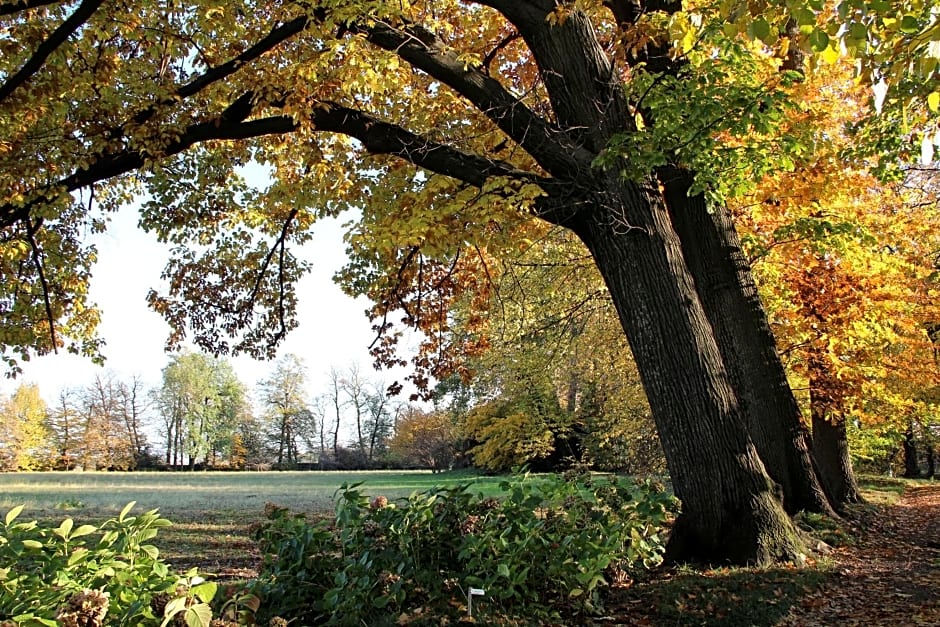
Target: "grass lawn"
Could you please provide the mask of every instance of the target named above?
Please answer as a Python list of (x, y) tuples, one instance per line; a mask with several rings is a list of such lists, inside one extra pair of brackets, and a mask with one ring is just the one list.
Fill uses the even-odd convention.
[(0, 473), (0, 516), (19, 504), (26, 506), (20, 520), (37, 519), (44, 524), (57, 523), (70, 516), (78, 523), (99, 523), (119, 513), (128, 502), (136, 501), (135, 513), (155, 509), (176, 524), (161, 531), (155, 542), (165, 559), (174, 567), (180, 569), (196, 566), (225, 578), (251, 577), (254, 560), (248, 529), (251, 524), (262, 520), (264, 504), (269, 502), (312, 515), (332, 511), (334, 494), (341, 485), (362, 483), (361, 491), (370, 495), (383, 495), (392, 500), (435, 487), (470, 483), (485, 494), (498, 494), (501, 477), (481, 477), (463, 472), (433, 474), (428, 471), (303, 472), (133, 472), (129, 473), (77, 472)]

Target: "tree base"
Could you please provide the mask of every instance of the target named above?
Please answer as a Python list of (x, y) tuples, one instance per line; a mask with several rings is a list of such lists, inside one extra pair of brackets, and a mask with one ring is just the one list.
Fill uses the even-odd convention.
[(751, 506), (732, 511), (725, 511), (717, 533), (710, 537), (703, 536), (698, 525), (682, 513), (676, 520), (667, 543), (665, 558), (668, 563), (694, 563), (712, 565), (766, 566), (784, 563), (801, 563), (808, 553), (804, 535), (793, 523), (773, 497), (768, 493), (755, 498)]

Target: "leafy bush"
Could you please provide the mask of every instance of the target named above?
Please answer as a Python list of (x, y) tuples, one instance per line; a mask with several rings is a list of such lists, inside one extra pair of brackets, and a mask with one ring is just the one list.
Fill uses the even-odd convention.
[(601, 586), (631, 570), (659, 563), (663, 546), (660, 532), (675, 510), (675, 499), (658, 486), (612, 478), (595, 479), (586, 474), (568, 473), (564, 476), (517, 477), (502, 484), (506, 497), (498, 500), (471, 493), (472, 484), (417, 493), (399, 503), (389, 503), (381, 496), (371, 502), (353, 485), (339, 489), (335, 520), (307, 521), (304, 517), (271, 505), (266, 508), (267, 521), (254, 531), (263, 552), (262, 571), (250, 591), (263, 599), (260, 619), (278, 616), (305, 624), (395, 624), (466, 614), (468, 588), (483, 588), (486, 596), (474, 599), (475, 615), (503, 622), (596, 610)]
[(159, 550), (149, 543), (161, 528), (172, 524), (152, 510), (138, 516), (128, 516), (135, 503), (129, 503), (120, 514), (99, 526), (87, 525), (75, 526), (72, 518), (66, 518), (56, 529), (43, 527), (36, 522), (16, 522), (23, 506), (10, 509), (0, 527), (0, 625), (84, 627), (116, 626), (185, 625), (192, 627), (209, 624), (211, 617), (209, 603), (215, 594), (216, 584), (202, 580), (194, 569), (182, 577), (169, 571), (168, 566), (159, 560)]

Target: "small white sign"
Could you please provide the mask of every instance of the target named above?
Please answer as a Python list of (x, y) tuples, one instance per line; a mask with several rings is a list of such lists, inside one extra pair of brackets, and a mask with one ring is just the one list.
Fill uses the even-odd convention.
[(473, 607), (472, 600), (473, 596), (485, 596), (485, 590), (483, 589), (470, 587), (468, 590), (467, 601), (468, 616), (472, 617), (473, 613)]

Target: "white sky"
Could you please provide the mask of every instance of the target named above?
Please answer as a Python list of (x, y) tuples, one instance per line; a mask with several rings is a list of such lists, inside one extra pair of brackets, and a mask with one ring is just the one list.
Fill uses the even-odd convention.
[[(0, 378), (0, 393), (9, 394), (22, 382), (37, 383), (47, 404), (54, 404), (61, 389), (82, 387), (91, 383), (96, 375), (110, 370), (126, 381), (134, 374), (141, 376), (148, 388), (160, 385), (161, 370), (169, 360), (163, 349), (168, 328), (160, 316), (148, 309), (145, 298), (149, 288), (158, 286), (169, 248), (137, 228), (138, 212), (132, 207), (126, 207), (115, 215), (107, 232), (98, 236), (98, 261), (94, 267), (90, 295), (102, 310), (101, 336), (107, 342), (103, 352), (108, 359), (103, 369), (86, 359), (64, 353), (48, 356), (21, 363), (24, 373), (14, 380)], [(348, 218), (341, 217), (317, 223), (313, 240), (302, 248), (303, 256), (313, 261), (313, 270), (300, 282), (298, 290), (298, 319), (301, 325), (288, 335), (277, 355), (293, 353), (301, 357), (307, 366), (310, 399), (326, 389), (326, 374), (333, 367), (342, 370), (357, 362), (366, 378), (389, 382), (403, 377), (403, 372), (375, 372), (367, 349), (374, 337), (364, 312), (369, 301), (347, 297), (332, 280), (333, 274), (342, 267), (346, 259), (342, 225)], [(241, 380), (252, 394), (258, 381), (267, 377), (274, 367), (272, 362), (260, 362), (244, 356), (229, 359)]]

